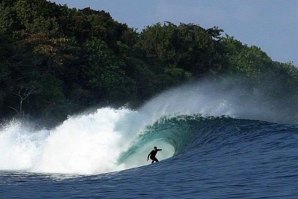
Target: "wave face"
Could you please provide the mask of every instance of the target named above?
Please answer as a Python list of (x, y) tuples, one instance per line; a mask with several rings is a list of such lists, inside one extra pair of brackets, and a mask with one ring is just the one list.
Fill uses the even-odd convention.
[(272, 103), (258, 91), (250, 93), (232, 84), (232, 81), (214, 82), (206, 80), (200, 82), (186, 85), (168, 91), (151, 100), (138, 110), (101, 108), (92, 113), (87, 113), (71, 117), (55, 128), (49, 129), (37, 130), (19, 121), (12, 121), (1, 128), (0, 133), (0, 154), (5, 154), (0, 156), (0, 170), (19, 171), (42, 173), (83, 174), (96, 174), (122, 170), (148, 164), (146, 157), (154, 145), (164, 149), (157, 154), (160, 160), (167, 159), (171, 157), (181, 157), (187, 151), (193, 154), (198, 153), (198, 149), (207, 152), (204, 146), (211, 142), (213, 148), (207, 150), (217, 150), (221, 147), (227, 146), (246, 135), (239, 133), (230, 137), (230, 132), (249, 132), (253, 131), (252, 135), (258, 134), (258, 129), (266, 123), (255, 121), (257, 120), (286, 123), (296, 123), (296, 117), (287, 112), (277, 109), (283, 105), (276, 106), (279, 102)]

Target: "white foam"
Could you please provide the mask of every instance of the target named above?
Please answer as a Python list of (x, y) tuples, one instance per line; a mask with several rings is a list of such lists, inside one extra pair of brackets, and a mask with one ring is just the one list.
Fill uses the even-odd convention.
[(63, 124), (52, 130), (47, 130), (35, 132), (24, 126), (20, 123), (11, 123), (1, 130), (0, 137), (0, 170), (23, 170), (35, 172), (82, 174), (87, 174), (100, 173), (124, 169), (117, 165), (117, 159), (120, 154), (133, 136), (126, 136), (125, 131), (116, 130), (118, 122), (123, 118), (133, 112), (125, 109), (117, 110), (109, 108), (97, 109), (95, 113), (73, 117), (66, 120)]

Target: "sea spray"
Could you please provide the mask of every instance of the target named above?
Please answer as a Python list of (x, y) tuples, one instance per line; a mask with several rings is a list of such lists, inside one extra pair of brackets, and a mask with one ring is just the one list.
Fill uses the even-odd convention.
[(29, 128), (30, 127), (23, 125), (20, 121), (13, 120), (1, 128), (0, 133), (0, 170), (24, 170), (29, 171), (34, 165), (34, 163), (40, 155), (41, 152), (40, 149), (41, 146), (48, 135), (48, 132), (43, 130), (33, 132), (33, 129)]
[(297, 123), (298, 121), (297, 109), (295, 109), (296, 103), (291, 94), (284, 91), (280, 91), (276, 90), (275, 93), (279, 93), (280, 98), (267, 95), (272, 90), (274, 90), (273, 86), (269, 86), (265, 84), (251, 85), (252, 83), (240, 77), (226, 77), (219, 80), (214, 80), (206, 78), (196, 82), (188, 83), (178, 87), (166, 91), (147, 102), (139, 111), (151, 116), (146, 118), (151, 118), (150, 123), (154, 122), (158, 118), (169, 115), (178, 114), (191, 115), (196, 114), (200, 114), (204, 116), (227, 116), (235, 118), (244, 119), (260, 120), (272, 122), (285, 123)]

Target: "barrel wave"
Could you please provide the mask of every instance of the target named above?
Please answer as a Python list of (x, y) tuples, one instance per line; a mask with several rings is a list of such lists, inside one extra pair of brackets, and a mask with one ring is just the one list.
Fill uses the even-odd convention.
[[(102, 108), (70, 117), (57, 127), (50, 129), (36, 128), (31, 123), (14, 120), (2, 125), (0, 132), (0, 193), (10, 198), (35, 198), (37, 192), (55, 198), (91, 198), (95, 196), (102, 198), (138, 198), (142, 197), (155, 198), (254, 198), (295, 198), (298, 194), (296, 184), (298, 177), (298, 131), (296, 111), (287, 100), (271, 100), (258, 89), (248, 92), (236, 85), (231, 80), (220, 82), (205, 80), (169, 90), (152, 99), (136, 110), (125, 108), (116, 109), (108, 107)], [(145, 159), (154, 146), (164, 149), (156, 154), (160, 162), (153, 164)]]
[[(2, 126), (0, 133), (0, 153), (0, 166), (1, 170), (33, 172), (40, 173), (85, 174), (97, 174), (123, 170), (149, 164), (146, 160), (147, 153), (156, 145), (164, 149), (158, 156), (162, 160), (181, 155), (184, 151), (193, 150), (197, 147), (201, 147), (211, 140), (220, 138), (228, 143), (231, 138), (225, 136), (229, 134), (227, 128), (231, 132), (239, 132), (240, 126), (248, 120), (259, 121), (296, 123), (296, 118), (273, 107), (268, 99), (264, 100), (259, 92), (247, 93), (241, 88), (232, 84), (233, 80), (216, 81), (206, 80), (185, 85), (165, 92), (149, 101), (142, 107), (137, 110), (130, 110), (126, 108), (117, 109), (109, 108), (100, 108), (95, 111), (70, 117), (60, 125), (52, 129), (34, 129), (31, 124), (18, 121), (12, 121)], [(258, 122), (252, 126), (260, 126)], [(221, 132), (221, 128), (226, 129)], [(218, 143), (214, 147), (219, 147)]]

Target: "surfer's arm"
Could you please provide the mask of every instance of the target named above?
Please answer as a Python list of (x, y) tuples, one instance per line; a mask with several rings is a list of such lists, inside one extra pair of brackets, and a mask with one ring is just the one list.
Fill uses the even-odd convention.
[(157, 149), (157, 151), (162, 151), (162, 149)]
[(147, 161), (148, 161), (151, 154), (151, 152), (150, 152), (147, 157)]

